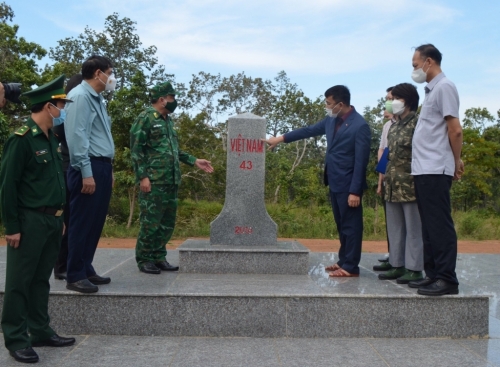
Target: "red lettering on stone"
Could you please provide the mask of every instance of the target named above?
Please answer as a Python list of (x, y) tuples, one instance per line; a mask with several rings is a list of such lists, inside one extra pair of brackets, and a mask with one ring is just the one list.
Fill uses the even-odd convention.
[(244, 226), (235, 226), (235, 234), (249, 234), (253, 233), (253, 231), (252, 227)]
[(264, 153), (264, 143), (259, 139), (245, 139), (239, 134), (237, 138), (230, 140), (231, 147), (231, 151), (241, 153), (241, 152), (256, 153)]
[(264, 143), (263, 141), (259, 140), (258, 139), (257, 144), (256, 152), (261, 153), (263, 153)]

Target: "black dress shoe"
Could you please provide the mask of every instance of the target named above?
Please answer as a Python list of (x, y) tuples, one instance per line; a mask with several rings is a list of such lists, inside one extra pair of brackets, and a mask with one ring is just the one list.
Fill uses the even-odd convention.
[(67, 283), (66, 287), (67, 289), (83, 293), (93, 293), (97, 292), (99, 288), (88, 280), (89, 279), (82, 279), (82, 280), (72, 283)]
[(407, 285), (411, 288), (421, 288), (419, 287), (427, 286), (435, 282), (435, 280), (428, 277), (423, 278), (425, 279), (420, 280), (410, 281)]
[(454, 295), (459, 293), (458, 284), (454, 284), (446, 281), (442, 279), (438, 279), (438, 280), (429, 285), (422, 287), (418, 289), (417, 293), (421, 295), (434, 296), (439, 296), (449, 294)]
[(143, 264), (142, 264), (139, 269), (142, 272), (149, 274), (160, 274), (161, 272), (161, 270), (152, 262), (147, 262)]
[(38, 362), (39, 358), (37, 354), (32, 348), (33, 347), (27, 347), (27, 348), (14, 351), (9, 351), (9, 353), (16, 361), (24, 363), (34, 363)]
[(61, 272), (63, 273), (54, 273), (54, 275), (55, 279), (62, 280), (66, 280), (67, 278), (67, 273), (65, 272)]
[(102, 277), (96, 274), (95, 275), (88, 277), (88, 279), (92, 284), (97, 285), (109, 284), (111, 282), (111, 278), (109, 277)]
[(75, 338), (67, 338), (59, 336), (55, 333), (53, 336), (48, 339), (41, 341), (32, 343), (33, 348), (34, 347), (42, 347), (46, 346), (55, 347), (64, 347), (72, 345), (75, 343)]
[(174, 266), (170, 264), (166, 261), (162, 261), (157, 263), (156, 262), (155, 266), (164, 271), (178, 271), (179, 269), (179, 267), (178, 266)]

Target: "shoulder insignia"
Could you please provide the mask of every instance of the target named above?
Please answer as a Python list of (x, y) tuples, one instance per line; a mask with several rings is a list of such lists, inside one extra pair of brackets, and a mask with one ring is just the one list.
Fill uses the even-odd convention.
[(157, 112), (154, 112), (154, 117), (157, 119), (159, 116)]
[(26, 125), (25, 125), (21, 127), (15, 131), (15, 134), (20, 136), (24, 136), (30, 129), (30, 127)]

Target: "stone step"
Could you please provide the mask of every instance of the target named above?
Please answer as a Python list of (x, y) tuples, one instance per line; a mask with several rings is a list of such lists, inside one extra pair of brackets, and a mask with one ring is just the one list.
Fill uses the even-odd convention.
[(185, 273), (230, 274), (287, 274), (294, 275), (307, 274), (309, 265), (309, 250), (299, 242), (293, 241), (278, 241), (275, 245), (259, 246), (243, 246), (211, 245), (209, 240), (187, 240), (178, 248), (180, 272)]
[[(368, 270), (368, 264), (375, 262), (378, 255), (364, 256), (360, 278), (329, 279), (323, 268), (334, 260), (333, 254), (311, 253), (308, 275), (162, 273), (158, 275), (141, 274), (136, 267), (133, 250), (99, 250), (94, 265), (99, 272), (112, 278), (111, 284), (102, 286), (97, 294), (85, 295), (67, 291), (63, 281), (53, 280), (49, 307), (52, 327), (60, 334), (90, 335), (131, 335), (182, 336), (322, 338), (337, 337), (411, 338), (450, 337), (454, 338), (487, 337), (489, 297), (467, 290), (467, 285), (461, 285), (461, 295), (434, 298), (418, 296), (414, 290), (391, 281), (379, 281), (375, 273)], [(178, 262), (178, 251), (170, 251), (167, 259), (174, 264)], [(1, 250), (0, 266), (5, 267), (5, 250)]]

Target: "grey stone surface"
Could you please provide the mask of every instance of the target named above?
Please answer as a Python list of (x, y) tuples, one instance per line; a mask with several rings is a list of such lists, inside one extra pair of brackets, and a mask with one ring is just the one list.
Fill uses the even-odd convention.
[[(41, 359), (37, 366), (65, 367), (70, 366), (86, 367), (105, 366), (135, 367), (140, 366), (164, 367), (183, 366), (215, 366), (234, 367), (261, 366), (265, 367), (282, 366), (375, 366), (413, 366), (418, 367), (436, 366), (441, 367), (454, 366), (499, 366), (497, 340), (474, 340), (424, 339), (344, 339), (340, 338), (324, 339), (254, 338), (210, 338), (188, 337), (158, 337), (142, 336), (138, 337), (94, 335), (90, 336), (77, 336), (77, 344), (67, 348), (36, 348)], [(21, 366), (8, 353), (5, 348), (0, 348), (0, 366), (5, 367)]]
[[(363, 254), (361, 276), (357, 279), (331, 279), (323, 269), (336, 258), (331, 254), (310, 254), (309, 275), (197, 274), (165, 272), (159, 275), (149, 275), (138, 272), (133, 256), (134, 250), (100, 250), (96, 256), (102, 259), (99, 271), (112, 277), (112, 284), (100, 287), (98, 294), (84, 295), (66, 290), (64, 281), (53, 281), (49, 307), (53, 326), (61, 334), (106, 334), (129, 335), (199, 336), (295, 337), (364, 337), (482, 337), (488, 334), (488, 319), (490, 338), (500, 338), (500, 320), (493, 316), (488, 317), (488, 300), (490, 309), (498, 309), (494, 276), (486, 275), (487, 280), (472, 278), (466, 281), (461, 278), (461, 295), (434, 298), (418, 296), (414, 290), (391, 281), (379, 281), (368, 265), (377, 260), (378, 254)], [(470, 272), (480, 265), (480, 257), (472, 258), (467, 265), (465, 255), (458, 270)], [(486, 260), (483, 271), (492, 273), (495, 262)], [(480, 296), (484, 285), (493, 298)], [(176, 261), (177, 251), (169, 251), (169, 260)], [(0, 263), (5, 261), (5, 252), (0, 247)], [(240, 252), (251, 251), (242, 246)], [(3, 296), (0, 291), (0, 307)]]
[(489, 334), (490, 338), (499, 339), (500, 339), (500, 319), (490, 316), (489, 321)]
[(271, 246), (212, 246), (208, 240), (187, 240), (178, 248), (180, 272), (185, 273), (228, 274), (307, 274), (309, 250), (297, 242), (277, 242)]
[(292, 367), (317, 366), (345, 366), (368, 367), (386, 367), (387, 365), (372, 347), (364, 339), (276, 339), (274, 342), (283, 366)]
[(464, 348), (461, 344), (453, 340), (441, 340), (435, 339), (431, 340), (421, 339), (416, 339), (412, 341), (403, 339), (386, 339), (382, 340), (376, 339), (368, 341), (377, 351), (380, 355), (390, 366), (406, 367), (436, 366), (443, 367), (483, 367), (490, 366), (486, 360)]
[(64, 361), (64, 366), (69, 367), (92, 366), (106, 367), (129, 366), (168, 366), (172, 365), (172, 361), (179, 348), (182, 339), (178, 338), (140, 337), (136, 336), (130, 337), (117, 337), (93, 336), (84, 340)]
[(134, 297), (119, 296), (85, 297), (60, 295), (49, 298), (49, 311), (51, 315), (51, 324), (58, 332), (78, 334), (173, 336), (212, 336), (275, 337), (286, 336), (286, 300), (282, 298), (269, 297), (175, 296), (156, 297), (152, 296)]
[(208, 338), (185, 338), (179, 351), (176, 355), (172, 364), (173, 366), (186, 367), (201, 366), (205, 367), (238, 366), (244, 367), (251, 366), (263, 366), (267, 367), (282, 366), (273, 347), (273, 341), (268, 339), (234, 338), (224, 338), (220, 339)]
[(287, 305), (287, 337), (360, 337), (395, 338), (412, 337), (416, 338), (439, 337), (466, 338), (471, 337), (488, 337), (488, 301), (486, 297), (480, 298), (456, 297), (436, 298), (412, 296), (343, 296), (323, 298), (315, 297), (289, 299)]
[(495, 366), (500, 366), (500, 339), (492, 339), (488, 340), (459, 340), (458, 342), (464, 347), (468, 350), (482, 358), (484, 360)]
[(220, 214), (211, 224), (210, 243), (214, 245), (274, 245), (277, 240), (277, 225), (270, 217), (267, 212), (264, 201), (265, 165), (265, 158), (266, 144), (262, 141), (266, 136), (266, 119), (249, 113), (234, 116), (228, 119), (226, 192), (224, 206)]
[(216, 295), (221, 296), (240, 296), (244, 297), (248, 296), (267, 297), (272, 296), (276, 297), (303, 296), (308, 296), (313, 295), (320, 296), (324, 294), (320, 288), (305, 275), (275, 275), (271, 277), (266, 275), (244, 274), (233, 274), (229, 276), (222, 274), (179, 274), (175, 282), (170, 290), (172, 294), (193, 295), (201, 296), (203, 295), (212, 296)]

